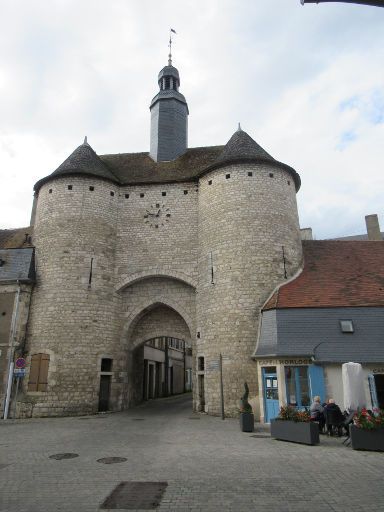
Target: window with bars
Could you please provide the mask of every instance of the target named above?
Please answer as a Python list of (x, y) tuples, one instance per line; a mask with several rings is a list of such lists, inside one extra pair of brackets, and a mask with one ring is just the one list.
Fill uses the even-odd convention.
[(47, 391), (48, 370), (49, 366), (50, 356), (49, 354), (44, 354), (40, 353), (32, 355), (31, 362), (30, 372), (28, 386), (28, 391), (40, 391), (44, 392)]

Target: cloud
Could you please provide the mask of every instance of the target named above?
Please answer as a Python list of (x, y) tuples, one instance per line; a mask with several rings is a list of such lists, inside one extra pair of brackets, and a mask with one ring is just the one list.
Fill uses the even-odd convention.
[(384, 123), (384, 82), (382, 34), (384, 25), (384, 10), (347, 4), (301, 5), (295, 0), (253, 1), (217, 0), (154, 1), (50, 0), (5, 0), (2, 5), (2, 29), (0, 36), (0, 203), (1, 227), (28, 225), (34, 182), (53, 171), (82, 141), (85, 135), (98, 154), (143, 151), (149, 148), (149, 104), (157, 89), (157, 72), (166, 64), (168, 31), (171, 25), (176, 31), (172, 60), (181, 73), (181, 90), (189, 104), (189, 146), (225, 144), (240, 122), (245, 130), (276, 158), (293, 166), (301, 174), (303, 185), (298, 197), (301, 224), (313, 226), (317, 237), (347, 234), (353, 229), (364, 231), (364, 213), (384, 213), (379, 192), (383, 190), (382, 174)]

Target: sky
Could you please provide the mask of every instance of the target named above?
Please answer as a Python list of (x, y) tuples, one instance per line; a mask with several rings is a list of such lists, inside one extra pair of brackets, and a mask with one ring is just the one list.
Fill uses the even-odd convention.
[(238, 125), (276, 159), (293, 167), (301, 176), (302, 186), (297, 195), (301, 227), (312, 227), (315, 239), (332, 238), (366, 232), (364, 215), (377, 213), (384, 232), (384, 8), (340, 3), (307, 4), (302, 6), (298, 0), (50, 0), (0, 0), (0, 229), (29, 226), (34, 182), (52, 173), (88, 136), (88, 142), (98, 154), (148, 151), (150, 127), (149, 103), (158, 90), (157, 73), (167, 64), (169, 28), (174, 28), (173, 63), (180, 71), (181, 90), (189, 105), (189, 147), (226, 144)]

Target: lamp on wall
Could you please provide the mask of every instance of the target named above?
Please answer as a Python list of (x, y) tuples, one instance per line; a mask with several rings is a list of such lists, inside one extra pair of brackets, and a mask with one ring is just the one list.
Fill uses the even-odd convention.
[(324, 341), (319, 342), (313, 349), (313, 352), (311, 356), (311, 360), (313, 363), (316, 362), (316, 351), (320, 345), (321, 345), (326, 342)]

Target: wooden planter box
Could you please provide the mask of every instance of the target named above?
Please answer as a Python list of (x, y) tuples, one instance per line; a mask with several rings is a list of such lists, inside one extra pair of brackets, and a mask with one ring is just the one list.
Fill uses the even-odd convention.
[(293, 442), (311, 445), (319, 444), (320, 441), (319, 436), (319, 428), (317, 423), (313, 422), (298, 422), (273, 419), (271, 422), (271, 437), (275, 438), (275, 439)]
[(254, 415), (253, 413), (243, 412), (244, 413), (240, 413), (240, 418), (239, 416), (240, 422), (240, 427), (242, 432), (253, 432), (254, 430)]
[(377, 429), (373, 430), (365, 430), (357, 427), (351, 423), (350, 428), (350, 433), (351, 445), (353, 449), (358, 450), (384, 451), (384, 428)]

